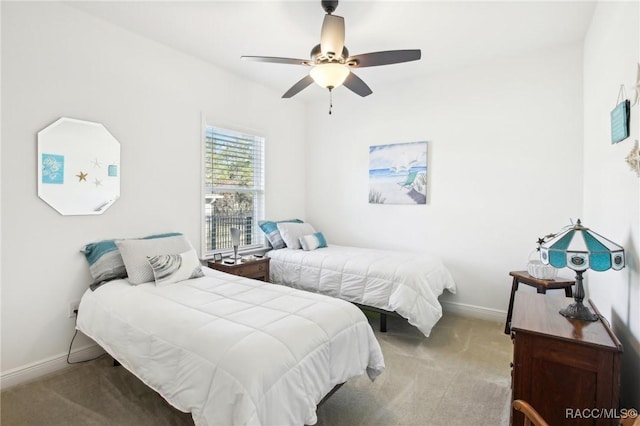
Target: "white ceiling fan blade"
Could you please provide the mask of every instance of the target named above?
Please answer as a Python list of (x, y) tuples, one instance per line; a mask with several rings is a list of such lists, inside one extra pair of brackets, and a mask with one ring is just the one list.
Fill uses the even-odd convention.
[(324, 19), (321, 32), (321, 51), (323, 55), (331, 57), (339, 57), (342, 53), (344, 45), (345, 33), (345, 29), (344, 18), (340, 16), (326, 14)]

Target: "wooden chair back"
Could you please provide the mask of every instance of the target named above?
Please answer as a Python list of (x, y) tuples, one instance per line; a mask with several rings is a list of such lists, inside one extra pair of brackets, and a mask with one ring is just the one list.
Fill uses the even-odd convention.
[(524, 426), (550, 426), (531, 405), (526, 402), (522, 400), (514, 400), (512, 404), (514, 409), (523, 413), (525, 418)]
[(635, 415), (637, 416), (636, 417), (632, 417), (626, 416), (620, 420), (620, 426), (640, 426), (640, 416)]

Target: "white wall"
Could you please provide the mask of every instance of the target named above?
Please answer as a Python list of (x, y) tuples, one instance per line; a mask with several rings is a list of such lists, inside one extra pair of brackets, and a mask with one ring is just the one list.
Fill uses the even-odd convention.
[[(541, 52), (524, 52), (517, 56), (391, 85), (375, 85), (373, 69), (369, 81), (374, 93), (363, 99), (346, 92), (336, 93), (333, 116), (327, 115), (327, 102), (319, 102), (309, 108), (307, 136), (307, 219), (326, 235), (330, 243), (410, 250), (427, 250), (440, 255), (453, 274), (458, 286), (457, 296), (442, 296), (450, 309), (462, 308), (503, 318), (508, 303), (511, 280), (508, 271), (525, 269), (529, 254), (536, 246), (537, 238), (558, 229), (580, 215), (582, 207), (582, 125), (582, 45), (571, 45)], [(427, 206), (368, 205), (368, 146), (421, 140), (429, 141), (429, 190)]]
[[(333, 116), (327, 116), (328, 98), (307, 107), (204, 63), (110, 25), (59, 3), (2, 3), (2, 147), (1, 151), (2, 195), (1, 212), (2, 282), (2, 377), (47, 360), (60, 361), (73, 332), (73, 323), (66, 315), (68, 301), (79, 299), (89, 280), (87, 266), (78, 249), (86, 242), (102, 238), (134, 236), (170, 230), (183, 230), (196, 245), (199, 237), (199, 139), (201, 110), (225, 124), (260, 129), (267, 135), (267, 217), (306, 217), (334, 243), (438, 252), (452, 271), (459, 287), (457, 296), (444, 295), (445, 306), (503, 317), (509, 297), (509, 270), (523, 269), (537, 238), (578, 217), (627, 249), (629, 265), (623, 273), (588, 273), (589, 293), (625, 340), (625, 358), (640, 363), (628, 353), (639, 353), (638, 214), (640, 207), (638, 181), (622, 161), (632, 146), (629, 140), (615, 146), (608, 145), (608, 116), (619, 84), (632, 82), (638, 55), (638, 3), (599, 5), (585, 45), (574, 45), (520, 55), (395, 84), (375, 85), (375, 69), (359, 74), (373, 86), (374, 94), (364, 100), (342, 89), (335, 90)], [(122, 198), (101, 217), (63, 217), (36, 197), (36, 132), (62, 115), (104, 123), (122, 145)], [(368, 147), (376, 144), (429, 140), (429, 198), (427, 206), (385, 206), (368, 204)], [(634, 108), (633, 133), (638, 137), (638, 107)], [(631, 395), (637, 406), (637, 373)]]
[[(279, 94), (235, 77), (219, 69), (108, 24), (62, 4), (2, 2), (2, 278), (2, 374), (6, 374), (34, 363), (55, 362), (66, 352), (74, 328), (73, 321), (67, 317), (68, 301), (79, 300), (90, 281), (87, 265), (79, 250), (85, 243), (104, 238), (139, 236), (172, 230), (184, 232), (195, 245), (199, 244), (200, 221), (200, 155), (201, 111), (219, 120), (219, 124), (256, 128), (265, 133), (268, 145), (266, 154), (267, 214), (271, 217), (304, 216), (304, 181), (289, 177), (304, 175), (304, 105), (291, 100), (282, 101)], [(102, 216), (62, 216), (37, 197), (36, 166), (36, 132), (62, 116), (102, 122), (121, 143), (121, 198)], [(286, 168), (277, 167), (281, 157), (291, 161)], [(81, 338), (78, 347), (89, 343)], [(287, 187), (287, 192), (272, 189)]]
[(609, 271), (603, 272), (588, 271), (585, 276), (588, 282), (587, 293), (594, 301), (603, 315), (609, 319), (624, 346), (621, 398), (623, 407), (640, 407), (640, 260), (638, 255), (640, 248), (640, 180), (625, 162), (625, 158), (639, 137), (640, 104), (631, 109), (630, 137), (622, 142), (612, 145), (610, 141), (610, 125), (609, 114), (615, 105), (620, 85), (624, 83), (628, 97), (632, 95), (630, 88), (635, 84), (640, 56), (640, 8), (638, 2), (606, 2), (598, 4), (585, 42), (584, 57), (585, 140), (584, 149), (584, 223), (595, 231), (625, 247), (627, 266), (622, 272)]

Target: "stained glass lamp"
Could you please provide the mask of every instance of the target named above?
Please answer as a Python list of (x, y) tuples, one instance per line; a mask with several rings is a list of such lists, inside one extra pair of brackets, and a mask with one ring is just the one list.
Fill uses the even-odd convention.
[(582, 303), (585, 296), (582, 274), (588, 269), (599, 271), (605, 271), (609, 269), (620, 270), (625, 267), (624, 248), (587, 228), (582, 225), (578, 218), (577, 224), (562, 230), (540, 246), (540, 254), (542, 262), (557, 268), (568, 267), (576, 272), (576, 289), (574, 293), (575, 302), (560, 311), (560, 314), (568, 318), (589, 321), (595, 321), (599, 318)]

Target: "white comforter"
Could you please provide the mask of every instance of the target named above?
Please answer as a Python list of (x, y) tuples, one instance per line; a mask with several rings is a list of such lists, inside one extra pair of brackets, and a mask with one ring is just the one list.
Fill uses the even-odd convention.
[(396, 312), (407, 319), (409, 323), (418, 328), (425, 336), (429, 336), (431, 329), (442, 316), (442, 308), (437, 298), (446, 289), (455, 294), (456, 289), (454, 281), (449, 271), (437, 257), (429, 254), (379, 250), (331, 245), (331, 246), (310, 251), (297, 250), (288, 248), (273, 250), (267, 253), (270, 258), (270, 278), (271, 282), (320, 293), (364, 305)]
[(161, 287), (148, 283), (134, 286), (123, 280), (109, 282), (93, 292), (88, 290), (83, 297), (79, 309), (77, 328), (93, 339), (127, 368), (179, 410), (192, 413), (196, 425), (299, 425), (316, 423), (316, 405), (334, 386), (366, 371), (372, 380), (384, 370), (384, 362), (380, 347), (364, 315), (354, 306), (344, 301), (205, 269), (207, 276)]

